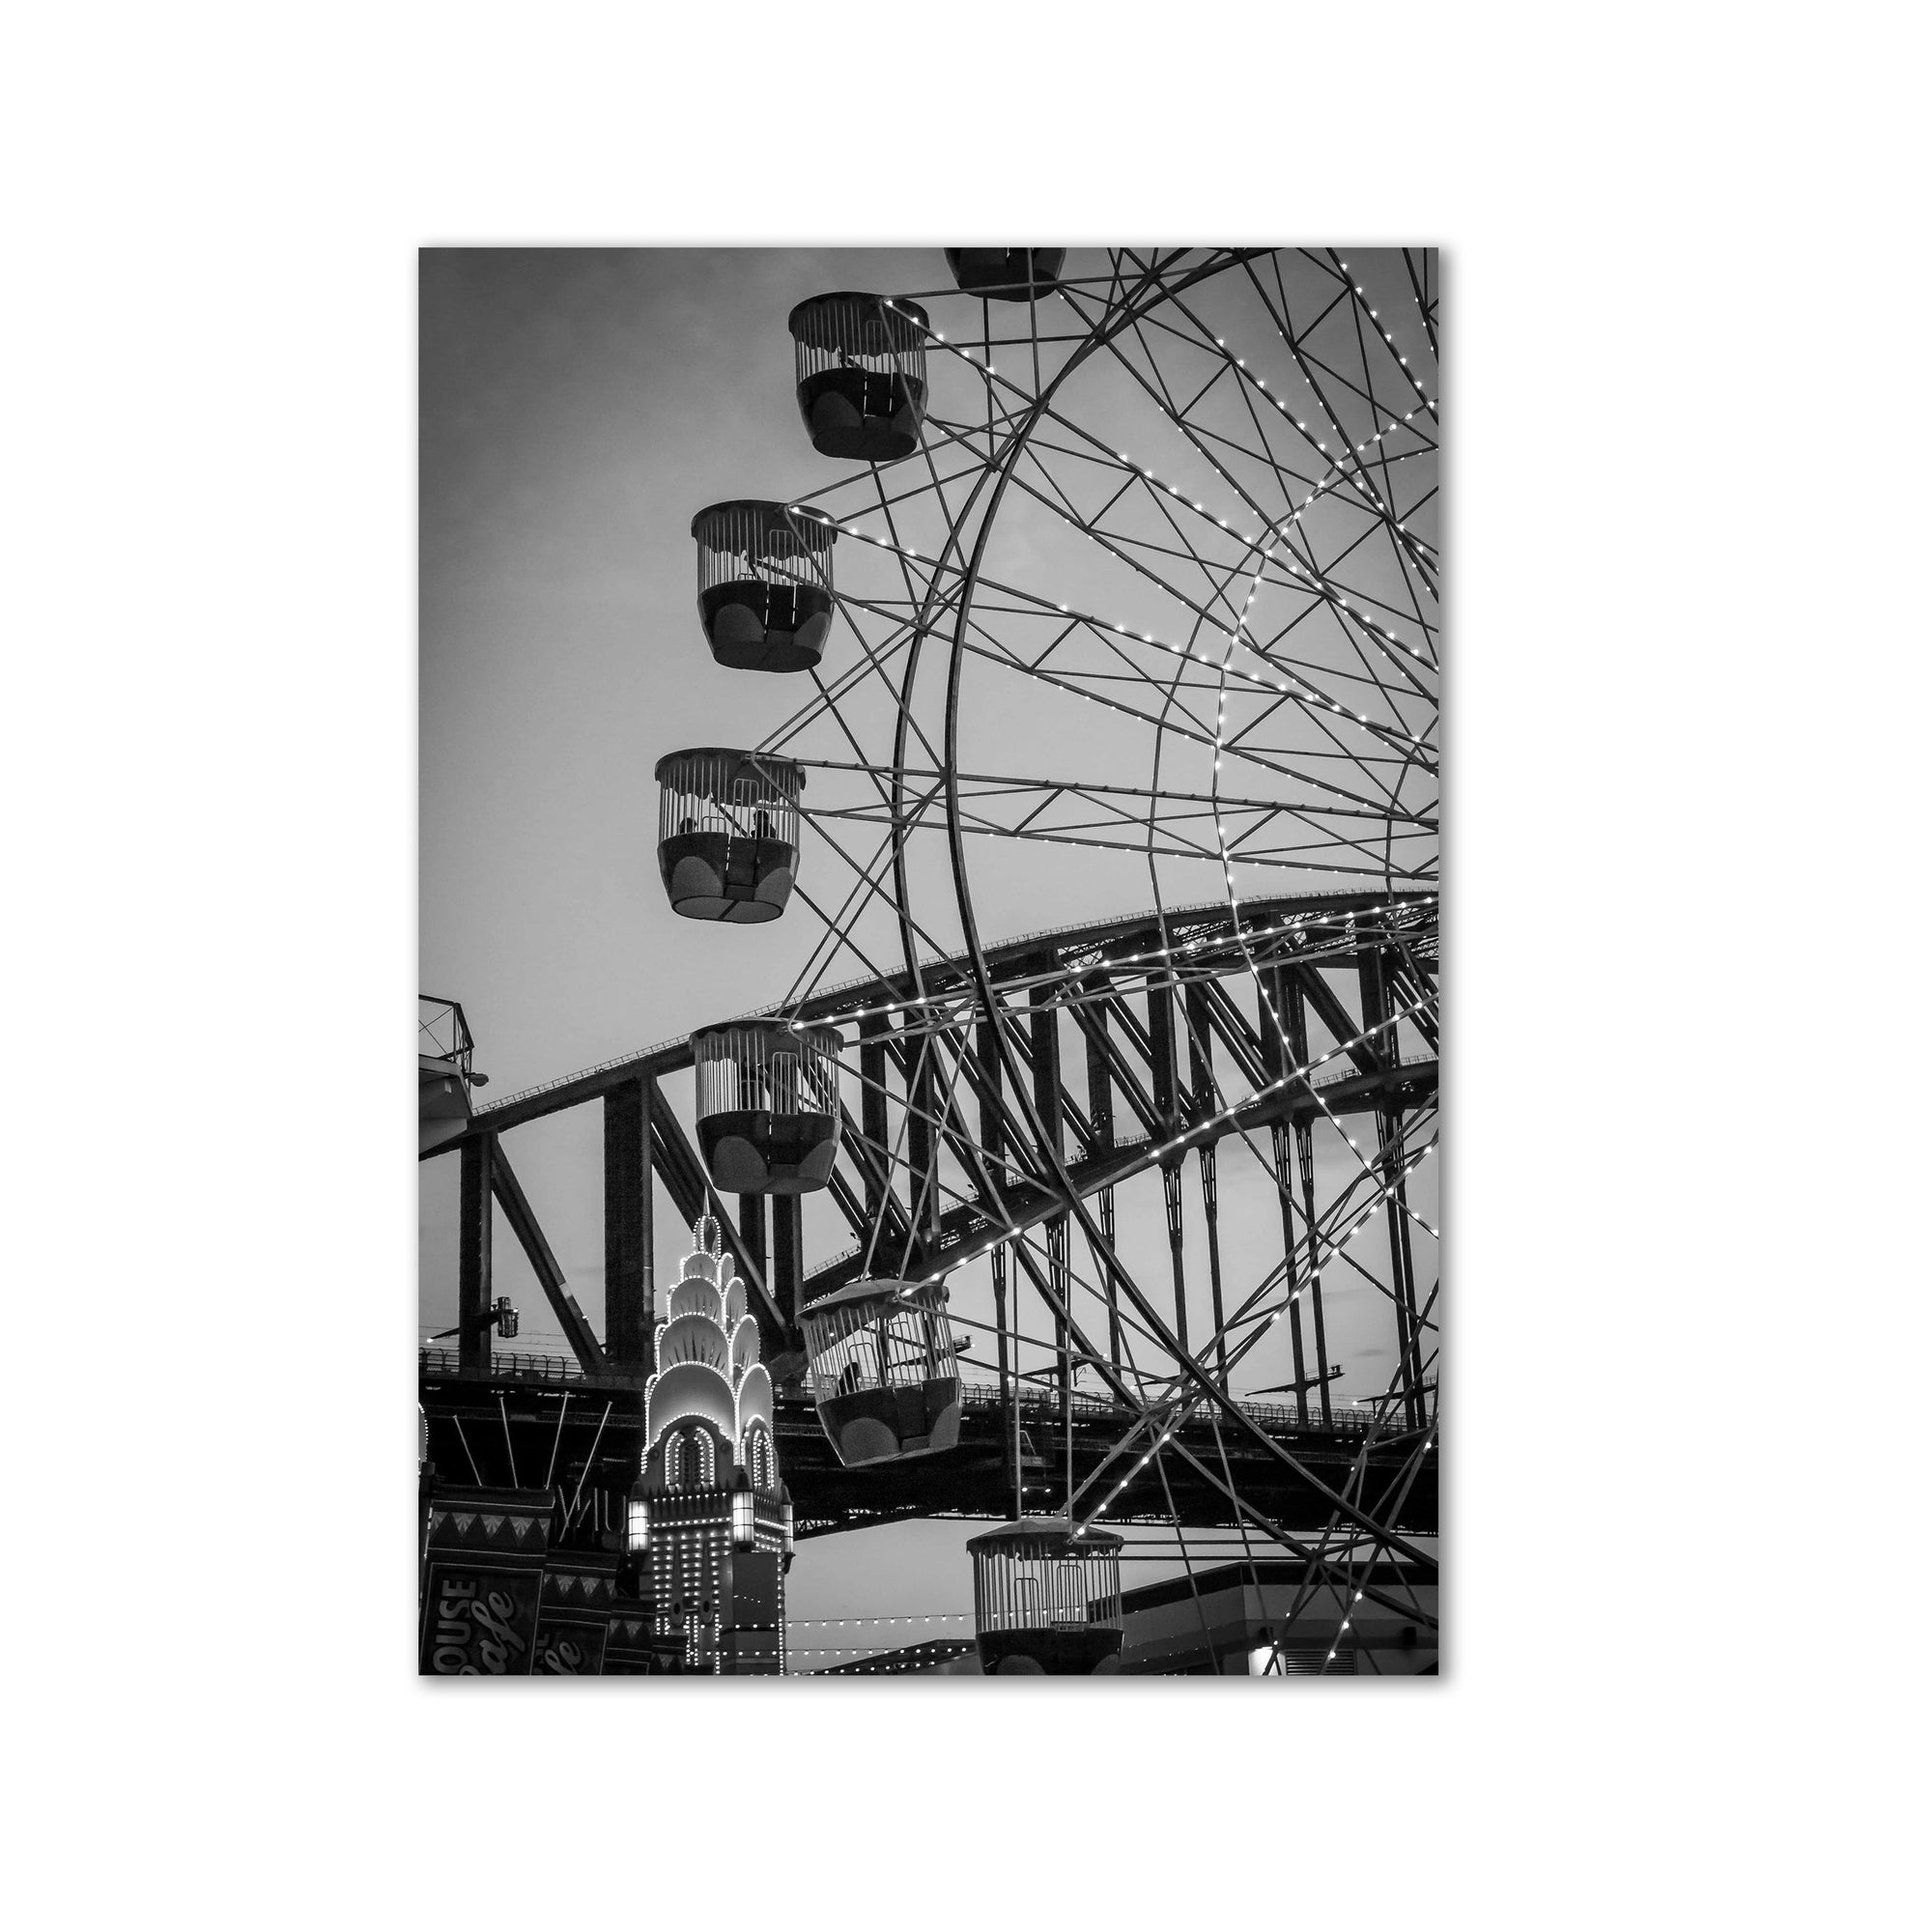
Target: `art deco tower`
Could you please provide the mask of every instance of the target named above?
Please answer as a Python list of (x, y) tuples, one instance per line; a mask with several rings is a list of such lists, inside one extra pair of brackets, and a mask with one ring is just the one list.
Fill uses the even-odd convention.
[(654, 1337), (654, 1372), (646, 1385), (644, 1449), (628, 1508), (627, 1548), (640, 1565), (639, 1585), (657, 1635), (680, 1640), (684, 1669), (726, 1674), (781, 1674), (784, 1668), (784, 1577), (792, 1555), (792, 1509), (776, 1463), (771, 1375), (760, 1361), (756, 1321), (748, 1311), (746, 1290), (724, 1256), (718, 1223), (706, 1214), (694, 1229), (695, 1251), (685, 1257)]

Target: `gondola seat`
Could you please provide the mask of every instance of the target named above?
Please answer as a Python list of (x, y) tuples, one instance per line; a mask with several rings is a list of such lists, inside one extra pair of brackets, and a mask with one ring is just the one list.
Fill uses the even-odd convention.
[(732, 836), (723, 831), (696, 830), (674, 834), (659, 841), (660, 870), (672, 909), (685, 918), (735, 923), (761, 923), (781, 916), (792, 889), (796, 856), (793, 846), (783, 840)]
[(821, 661), (832, 621), (833, 598), (825, 589), (813, 584), (771, 583), (753, 579), (741, 579), (717, 584), (699, 593), (701, 621), (715, 660), (726, 668), (772, 672), (793, 672), (811, 668)]
[(927, 386), (922, 379), (852, 366), (820, 370), (798, 384), (798, 406), (815, 450), (837, 459), (882, 463), (897, 461), (918, 450)]
[(703, 1159), (720, 1193), (797, 1194), (824, 1187), (830, 1181), (838, 1151), (838, 1122), (832, 1114), (809, 1111), (781, 1115), (761, 1109), (727, 1111), (701, 1117), (697, 1123)]

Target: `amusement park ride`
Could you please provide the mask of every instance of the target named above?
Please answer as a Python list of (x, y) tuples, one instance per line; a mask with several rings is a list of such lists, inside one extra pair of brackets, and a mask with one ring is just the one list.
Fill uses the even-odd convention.
[[(952, 286), (907, 296), (821, 294), (791, 310), (798, 408), (813, 448), (850, 469), (796, 499), (721, 501), (694, 517), (701, 636), (773, 723), (753, 747), (667, 748), (657, 761), (659, 870), (670, 909), (687, 920), (809, 928), (804, 964), (770, 1007), (480, 1107), (461, 1008), (424, 1000), (422, 1155), (460, 1163), (459, 1325), (421, 1356), (426, 1523), (489, 1497), (634, 1634), (665, 1590), (639, 1544), (635, 1485), (665, 1461), (646, 1390), (668, 1371), (651, 1270), (659, 1192), (712, 1257), (719, 1342), (682, 1320), (727, 1386), (753, 1364), (769, 1393), (766, 1445), (726, 1469), (747, 1420), (724, 1407), (695, 1493), (756, 1485), (761, 1560), (800, 1539), (919, 1516), (991, 1520), (971, 1545), (980, 1663), (1001, 1673), (1120, 1669), (1122, 1526), (1224, 1526), (1324, 1599), (1375, 1605), (1433, 1633), (1440, 1306), (1432, 1167), (1438, 1136), (1436, 289), (1430, 251), (947, 249)], [(507, 1152), (515, 1128), (602, 1104), (606, 1274), (601, 1335), (573, 1297)], [(492, 1228), (498, 1209), (543, 1288), (572, 1358), (505, 1353), (507, 1302), (492, 1296)], [(605, 1669), (776, 1667), (773, 1648), (719, 1629), (702, 1646), (654, 1634), (599, 1651)], [(1372, 1296), (1391, 1371), (1347, 1402), (1332, 1310), (1338, 1288)], [(1223, 1219), (1236, 1182), (1277, 1231), (1268, 1266), (1223, 1267)], [(808, 1256), (801, 1202), (822, 1192), (850, 1232), (843, 1253)], [(1204, 1230), (1211, 1317), (1189, 1316), (1185, 1226)], [(1002, 940), (981, 925), (1044, 902), (1070, 915), (1056, 928)], [(1155, 1263), (1123, 1233), (1145, 1204), (1169, 1251)], [(538, 1652), (550, 1583), (530, 1596)]]

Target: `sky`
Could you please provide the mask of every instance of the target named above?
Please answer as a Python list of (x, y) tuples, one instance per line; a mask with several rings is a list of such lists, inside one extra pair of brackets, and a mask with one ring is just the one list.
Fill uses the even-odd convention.
[[(716, 499), (821, 491), (838, 469), (810, 450), (794, 405), (787, 312), (804, 296), (830, 289), (927, 290), (949, 279), (937, 250), (429, 250), (420, 257), (420, 990), (463, 1002), (489, 1100), (775, 1000), (785, 992), (814, 933), (800, 915), (755, 930), (677, 920), (655, 872), (656, 757), (683, 744), (756, 744), (785, 714), (804, 680), (762, 678), (715, 666), (697, 628), (692, 514)], [(958, 1547), (976, 1526), (928, 1522), (805, 1543), (791, 1578), (794, 1616), (923, 1612), (970, 1605), (970, 1578)], [(506, 1145), (579, 1303), (602, 1325), (601, 1110), (586, 1106), (518, 1129)], [(1002, 867), (974, 873), (983, 939), (1152, 903), (1145, 864), (1000, 844)], [(1115, 775), (1122, 753), (1105, 721), (1081, 731), (1026, 695), (988, 681), (968, 696), (972, 753), (1006, 769), (1059, 771), (1085, 755), (1094, 776)], [(1281, 1254), (1274, 1185), (1250, 1160), (1222, 1159), (1223, 1259), (1231, 1284), (1265, 1271)], [(421, 1167), (420, 1322), (434, 1328), (454, 1321), (456, 1161)], [(1015, 578), (1067, 584), (1066, 601), (1115, 595), (1015, 503), (998, 561)], [(1333, 1284), (1330, 1337), (1362, 1388), (1382, 1383), (1393, 1356), (1376, 1298)], [(523, 1310), (521, 1346), (565, 1352), (541, 1292), (498, 1217), (496, 1286)], [(1157, 1186), (1121, 1194), (1122, 1241), (1148, 1254), (1147, 1280), (1168, 1279)], [(807, 1201), (808, 1267), (850, 1240), (823, 1196)], [(1206, 1265), (1199, 1202), (1190, 1178), (1188, 1274), (1204, 1326)], [(1218, 880), (1190, 866), (1160, 881), (1168, 904), (1218, 896)], [(660, 1197), (657, 1277), (668, 1280), (688, 1242)], [(1285, 1339), (1256, 1355), (1251, 1386), (1288, 1375)], [(954, 944), (958, 926), (939, 892), (923, 894), (936, 937)], [(839, 545), (841, 589), (871, 561)], [(1412, 1198), (1434, 1218), (1434, 1174), (1426, 1169)], [(1135, 421), (1124, 386), (1104, 411), (1110, 421)], [(960, 1280), (954, 1305), (973, 1311), (982, 1285)], [(1182, 452), (1155, 455), (1191, 491)], [(934, 364), (936, 401), (960, 372)], [(831, 981), (861, 970), (850, 956), (826, 969)], [(1339, 1141), (1321, 1158), (1347, 1165)]]

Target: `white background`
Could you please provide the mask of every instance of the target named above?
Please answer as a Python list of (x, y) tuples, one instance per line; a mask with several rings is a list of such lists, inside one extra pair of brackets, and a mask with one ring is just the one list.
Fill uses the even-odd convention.
[[(716, 1921), (1435, 1922), (1497, 1927), (1894, 1923), (1923, 1803), (1916, 1510), (1923, 1396), (1922, 662), (1923, 158), (1903, 9), (1775, 7), (1062, 9), (987, 3), (962, 12), (444, 7), (91, 9), (16, 22), (8, 56), (6, 809), (11, 1105), (6, 1116), (11, 1898), (21, 1924), (268, 1926)], [(1447, 1675), (1435, 1684), (1031, 1686), (538, 1686), (469, 1694), (412, 1674), (413, 1200), (406, 1058), (414, 970), (413, 253), (422, 243), (1004, 241), (1437, 242), (1445, 251), (1451, 500), (1450, 1253), (1455, 1307)]]

